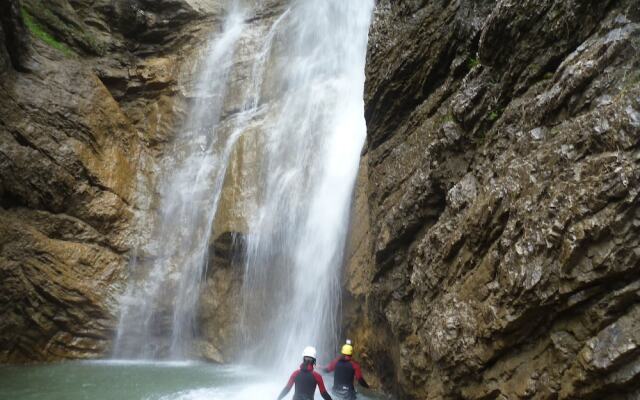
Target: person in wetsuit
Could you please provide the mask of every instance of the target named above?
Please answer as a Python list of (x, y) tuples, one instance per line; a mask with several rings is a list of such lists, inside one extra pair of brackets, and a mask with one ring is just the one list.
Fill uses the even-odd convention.
[(314, 367), (316, 363), (316, 349), (313, 347), (306, 347), (303, 352), (303, 361), (299, 369), (293, 372), (288, 382), (278, 397), (278, 400), (283, 399), (295, 384), (293, 400), (313, 400), (316, 387), (317, 386), (324, 400), (333, 400), (326, 389), (321, 375), (314, 371)]
[(354, 385), (355, 378), (361, 386), (365, 388), (369, 388), (368, 384), (363, 377), (361, 370), (360, 365), (352, 359), (353, 353), (353, 348), (349, 339), (346, 344), (342, 346), (341, 355), (324, 368), (324, 372), (334, 372), (334, 380), (332, 392), (336, 398), (347, 400), (354, 400), (356, 397), (356, 391)]

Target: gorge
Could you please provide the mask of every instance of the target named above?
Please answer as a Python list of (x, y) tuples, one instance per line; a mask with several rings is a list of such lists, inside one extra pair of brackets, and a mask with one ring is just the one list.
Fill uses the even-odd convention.
[(640, 260), (638, 190), (640, 186), (640, 4), (634, 0), (379, 0), (375, 1), (68, 0), (6, 0), (0, 12), (0, 363), (21, 363), (110, 358), (197, 359), (222, 363), (249, 362), (295, 366), (302, 347), (312, 341), (326, 362), (346, 336), (354, 340), (357, 358), (377, 388), (399, 399), (635, 399), (640, 398)]

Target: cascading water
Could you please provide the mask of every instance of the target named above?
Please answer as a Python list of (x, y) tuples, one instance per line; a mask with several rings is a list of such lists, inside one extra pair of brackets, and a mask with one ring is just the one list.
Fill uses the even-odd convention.
[(225, 100), (226, 89), (236, 43), (242, 34), (244, 21), (242, 9), (235, 7), (226, 19), (222, 34), (210, 40), (195, 89), (195, 100), (183, 129), (165, 166), (166, 174), (161, 187), (161, 207), (149, 251), (156, 257), (150, 265), (132, 264), (132, 280), (122, 300), (122, 309), (114, 349), (115, 358), (166, 358), (179, 359), (187, 357), (194, 335), (196, 307), (200, 285), (207, 262), (209, 239), (231, 148), (234, 142), (234, 136), (220, 134), (217, 130)]
[(235, 115), (222, 119), (235, 51), (243, 35), (251, 35), (251, 16), (259, 11), (249, 3), (238, 1), (227, 17), (222, 33), (212, 37), (198, 82), (196, 100), (166, 168), (167, 175), (161, 188), (161, 212), (147, 253), (157, 255), (152, 263), (133, 266), (131, 283), (122, 301), (122, 310), (114, 354), (119, 358), (187, 358), (195, 335), (197, 301), (208, 258), (208, 248), (228, 162), (236, 141), (249, 130), (257, 136), (258, 148), (253, 206), (245, 208), (246, 236), (245, 270), (242, 292), (242, 343), (248, 359), (278, 360), (288, 368), (298, 360), (301, 349), (308, 344), (316, 345), (327, 357), (335, 350), (340, 296), (339, 275), (347, 229), (351, 196), (365, 133), (362, 98), (367, 34), (374, 0), (291, 0), (268, 28), (256, 35), (262, 39), (248, 72)]
[(259, 167), (261, 175), (260, 199), (256, 215), (248, 216), (249, 230), (243, 292), (243, 339), (250, 359), (281, 360), (279, 364), (292, 365), (299, 359), (301, 349), (308, 344), (315, 344), (323, 355), (334, 351), (338, 331), (336, 323), (340, 296), (339, 276), (348, 224), (350, 201), (366, 129), (363, 114), (364, 69), (368, 28), (373, 5), (371, 0), (300, 0), (293, 2), (290, 14), (282, 28), (282, 43), (273, 62), (278, 71), (275, 96), (277, 101), (269, 107), (268, 115), (273, 121), (272, 128), (264, 131), (263, 162)]

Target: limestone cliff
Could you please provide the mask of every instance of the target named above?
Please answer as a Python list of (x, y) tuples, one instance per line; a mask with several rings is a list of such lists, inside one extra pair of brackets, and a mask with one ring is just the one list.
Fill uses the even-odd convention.
[(117, 296), (123, 289), (127, 264), (136, 226), (132, 222), (137, 212), (151, 206), (154, 156), (161, 150), (159, 144), (171, 137), (186, 101), (180, 89), (193, 51), (205, 38), (219, 12), (213, 1), (205, 9), (198, 3), (178, 0), (126, 1), (8, 0), (0, 8), (0, 217), (0, 361), (30, 361), (102, 356), (108, 350), (116, 321)]
[[(454, 1), (378, 0), (370, 36), (365, 97), (368, 140), (361, 162), (345, 276), (344, 329), (354, 340), (359, 359), (381, 386), (405, 399), (636, 399), (640, 385), (640, 214), (638, 194), (640, 187), (640, 7), (637, 0), (458, 0)], [(158, 205), (155, 177), (166, 143), (171, 141), (189, 103), (194, 61), (210, 30), (216, 27), (223, 10), (216, 0), (6, 0), (0, 9), (0, 362), (99, 357), (108, 351), (116, 321), (117, 296), (122, 290), (132, 249), (149, 235), (150, 222), (137, 219)], [(211, 245), (214, 251), (200, 306), (201, 356), (224, 361), (222, 350), (232, 343), (238, 316), (241, 276), (237, 254), (242, 254), (243, 206), (254, 194), (243, 192), (255, 177), (247, 171), (258, 140), (246, 137), (232, 158)], [(253, 49), (250, 37), (239, 53), (237, 85), (242, 85)], [(281, 11), (282, 1), (271, 0), (265, 4), (264, 26)], [(154, 254), (142, 251), (135, 256), (143, 262)]]
[[(182, 144), (179, 134), (190, 104), (196, 101), (196, 81), (208, 40), (220, 33), (229, 2), (218, 0), (53, 0), (9, 0), (0, 5), (0, 221), (0, 356), (0, 362), (48, 361), (69, 358), (91, 358), (108, 356), (118, 319), (119, 297), (128, 281), (154, 265), (160, 243), (151, 240), (162, 196), (161, 187), (166, 160), (176, 156)], [(243, 212), (255, 196), (253, 186), (258, 130), (251, 128), (236, 145), (228, 167), (210, 247), (211, 257), (199, 307), (199, 340), (192, 356), (222, 362), (232, 349), (240, 304), (241, 269), (236, 256), (246, 227)], [(229, 133), (249, 82), (253, 60), (263, 34), (283, 11), (282, 0), (263, 0), (248, 23), (252, 28), (241, 40), (232, 60), (232, 72), (219, 131)], [(156, 335), (166, 335), (166, 320), (155, 326)]]
[(634, 0), (532, 0), (378, 1), (370, 37), (365, 97), (368, 137), (357, 194), (348, 264), (346, 268), (346, 332), (353, 337), (364, 365), (389, 389), (406, 399), (636, 399), (640, 394), (640, 206), (640, 4)]

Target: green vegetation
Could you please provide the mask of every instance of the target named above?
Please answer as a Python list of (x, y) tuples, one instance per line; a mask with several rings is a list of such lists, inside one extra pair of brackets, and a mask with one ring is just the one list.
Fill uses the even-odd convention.
[(452, 122), (456, 122), (451, 112), (446, 113), (448, 114), (437, 114), (437, 115), (434, 120), (434, 124), (437, 126), (441, 126), (447, 123)]
[(494, 110), (490, 112), (489, 112), (486, 118), (489, 122), (493, 122), (497, 120), (499, 118), (500, 114), (498, 111)]
[(467, 66), (469, 69), (470, 70), (474, 69), (475, 67), (480, 65), (481, 64), (479, 59), (476, 57), (471, 57), (473, 58), (469, 58), (467, 62)]
[(21, 10), (22, 19), (27, 27), (34, 36), (38, 38), (51, 47), (60, 51), (67, 56), (72, 56), (74, 53), (68, 46), (61, 42), (56, 39), (47, 32), (44, 29), (33, 17), (24, 7)]
[(99, 55), (103, 55), (106, 51), (106, 46), (88, 30), (75, 14), (71, 13), (51, 2), (40, 0), (25, 0), (23, 4), (22, 11), (23, 19), (33, 34), (51, 46), (62, 51), (68, 56), (76, 53), (76, 49), (85, 51), (92, 54)]
[(629, 73), (625, 72), (623, 83), (619, 92), (616, 96), (625, 96), (629, 94), (630, 90), (634, 90), (640, 82), (640, 70), (636, 70)]
[(470, 142), (477, 148), (480, 148), (485, 146), (489, 140), (490, 136), (489, 134), (490, 128), (481, 126), (472, 130), (470, 138)]

